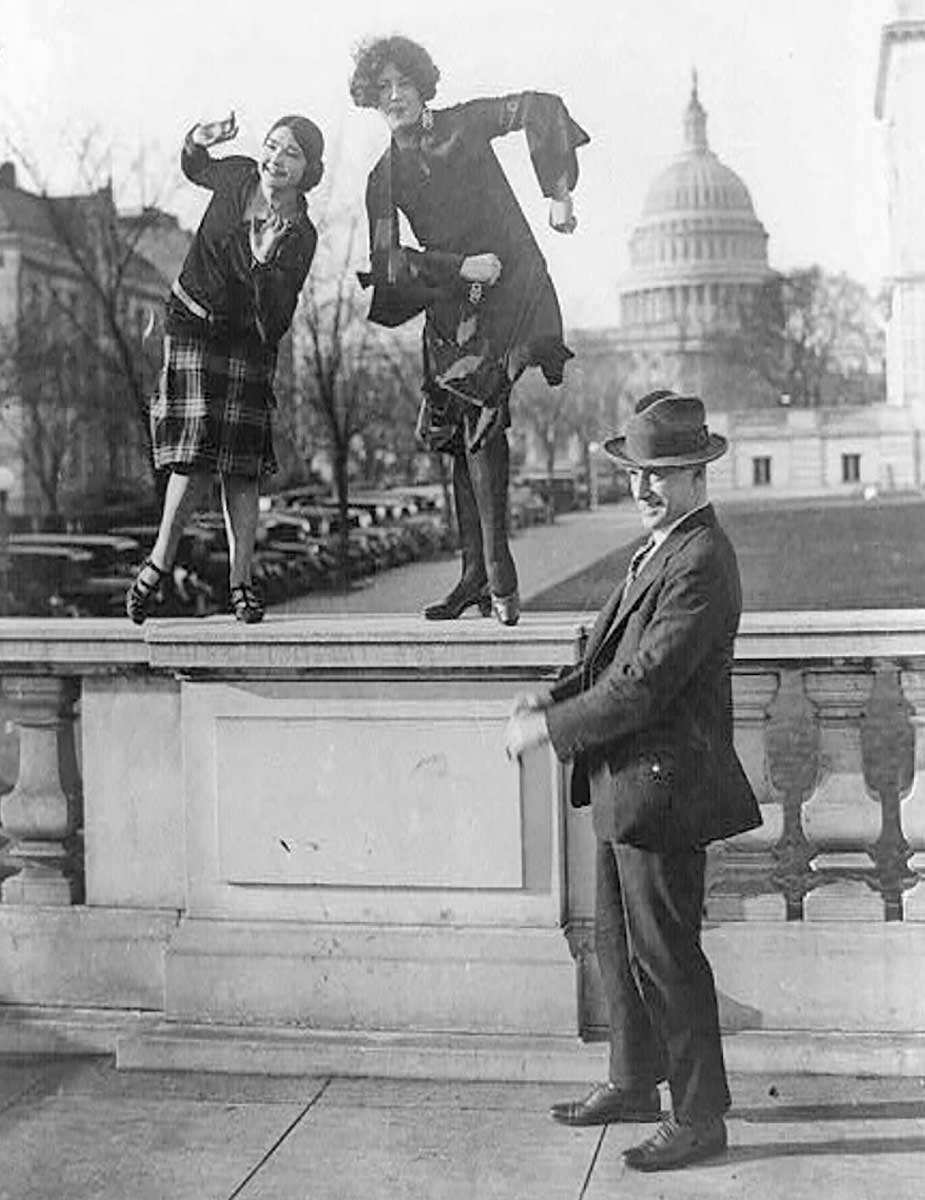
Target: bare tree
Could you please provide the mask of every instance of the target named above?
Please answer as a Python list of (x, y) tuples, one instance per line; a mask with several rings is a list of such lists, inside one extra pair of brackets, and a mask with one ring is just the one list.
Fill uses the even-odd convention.
[[(589, 346), (579, 346), (575, 360), (567, 365), (564, 384), (555, 388), (549, 387), (538, 373), (531, 372), (516, 386), (516, 413), (533, 431), (542, 447), (548, 494), (552, 498), (557, 458), (573, 445), (577, 445), (588, 483), (593, 478), (592, 444), (623, 425), (628, 404), (633, 395), (655, 385), (651, 380), (659, 378), (659, 365), (655, 356), (615, 350), (595, 353)], [(554, 514), (550, 503), (548, 516), (553, 519)]]
[(550, 387), (541, 376), (531, 371), (519, 381), (514, 393), (515, 415), (521, 416), (532, 431), (541, 449), (546, 479), (547, 520), (553, 521), (555, 516), (553, 501), (556, 458), (566, 450), (571, 430), (570, 389), (565, 385)]
[[(3, 341), (14, 366), (5, 388), (7, 427), (15, 423), (26, 469), (33, 472), (39, 492), (54, 511), (52, 471), (60, 479), (75, 444), (75, 419), (92, 429), (91, 441), (104, 450), (106, 479), (137, 483), (137, 466), (119, 472), (129, 446), (135, 446), (153, 474), (148, 413), (161, 351), (154, 324), (168, 281), (138, 250), (164, 213), (150, 204), (128, 221), (117, 210), (111, 177), (100, 183), (106, 154), (95, 131), (88, 133), (75, 153), (79, 192), (68, 196), (51, 196), (38, 167), (19, 151), (37, 190), (28, 194), (38, 220), (28, 232), (38, 246), (34, 267), (24, 281), (14, 328), (4, 330)], [(22, 417), (13, 417), (17, 404), (22, 407)], [(17, 392), (10, 392), (10, 379), (16, 380)]]
[(295, 368), (295, 438), (307, 455), (321, 449), (329, 458), (338, 510), (340, 583), (349, 585), (349, 500), (351, 467), (366, 447), (367, 457), (379, 446), (386, 446), (390, 453), (409, 453), (408, 445), (417, 403), (417, 389), (410, 372), (411, 357), (381, 336), (366, 319), (367, 301), (356, 280), (356, 257), (361, 239), (360, 219), (338, 220), (337, 216), (320, 222), (319, 251), (308, 278), (294, 322)]
[(828, 275), (818, 265), (771, 277), (740, 311), (739, 329), (714, 335), (714, 343), (727, 360), (745, 366), (773, 389), (782, 402), (805, 408), (842, 403), (861, 403), (884, 398), (885, 333), (876, 302), (863, 285), (844, 274)]
[(0, 424), (7, 439), (16, 448), (25, 470), (45, 510), (52, 515), (59, 514), (62, 482), (70, 464), (88, 406), (88, 398), (74, 347), (36, 313), (21, 313), (15, 325), (0, 330)]
[(359, 477), (365, 486), (376, 487), (397, 481), (409, 484), (414, 479), (417, 463), (423, 452), (415, 433), (420, 397), (420, 346), (417, 340), (393, 336), (377, 336), (372, 343), (370, 366), (374, 368), (374, 384), (367, 393), (367, 406), (363, 423), (354, 436), (354, 457)]

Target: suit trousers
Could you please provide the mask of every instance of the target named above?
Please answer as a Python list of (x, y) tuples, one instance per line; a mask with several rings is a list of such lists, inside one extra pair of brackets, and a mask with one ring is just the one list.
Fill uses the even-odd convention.
[(667, 1078), (676, 1118), (680, 1121), (700, 1120), (725, 1112), (731, 1103), (723, 1057), (713, 974), (701, 947), (705, 859), (704, 850), (661, 854), (616, 842), (598, 840), (597, 859), (595, 941), (607, 1005), (610, 1031), (610, 1080), (622, 1088), (647, 1090)]
[(470, 450), (467, 438), (465, 444), (453, 457), (453, 484), (462, 555), (462, 575), (465, 582), (480, 585), (487, 581), (495, 595), (507, 596), (517, 589), (517, 574), (509, 546), (508, 494), (509, 474), (509, 449), (506, 430), (498, 420), (478, 449)]

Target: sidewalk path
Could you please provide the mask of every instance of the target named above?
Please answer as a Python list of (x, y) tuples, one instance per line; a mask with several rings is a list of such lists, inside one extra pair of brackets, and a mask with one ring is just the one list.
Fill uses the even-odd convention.
[[(639, 520), (632, 505), (625, 503), (593, 510), (561, 514), (552, 525), (533, 526), (523, 531), (512, 541), (512, 550), (518, 569), (521, 597), (524, 601), (592, 564), (614, 549), (641, 536)], [(274, 612), (289, 614), (339, 612), (418, 613), (425, 603), (440, 598), (452, 588), (460, 574), (456, 556), (407, 565), (384, 572), (363, 583), (348, 594), (321, 592), (296, 597), (272, 608)]]
[(606, 1200), (889, 1200), (918, 1200), (922, 1193), (921, 1165), (925, 1148), (925, 1080), (741, 1076), (731, 1081), (735, 1105), (729, 1121), (730, 1147), (723, 1159), (649, 1177), (624, 1170), (620, 1152), (649, 1133), (651, 1125), (572, 1130), (556, 1126), (546, 1114), (551, 1100), (563, 1098), (561, 1086), (541, 1085), (117, 1072), (108, 1058), (0, 1058), (0, 1200)]

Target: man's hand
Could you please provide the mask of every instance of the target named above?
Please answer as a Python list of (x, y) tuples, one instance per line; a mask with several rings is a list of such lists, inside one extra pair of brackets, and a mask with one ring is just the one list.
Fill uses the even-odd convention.
[(251, 252), (256, 262), (263, 264), (269, 263), (280, 241), (287, 231), (291, 228), (293, 222), (272, 211), (269, 216), (265, 218), (252, 217), (249, 231)]
[(489, 286), (494, 285), (500, 277), (502, 266), (500, 259), (494, 253), (485, 253), (466, 257), (460, 267), (460, 276), (468, 282), (479, 283)]
[(519, 759), (525, 752), (549, 741), (549, 735), (544, 712), (540, 709), (523, 709), (515, 712), (509, 720), (505, 733), (505, 748), (508, 759)]
[(238, 134), (238, 128), (234, 111), (232, 110), (227, 118), (219, 120), (197, 124), (191, 132), (192, 141), (196, 144), (205, 148), (233, 139)]

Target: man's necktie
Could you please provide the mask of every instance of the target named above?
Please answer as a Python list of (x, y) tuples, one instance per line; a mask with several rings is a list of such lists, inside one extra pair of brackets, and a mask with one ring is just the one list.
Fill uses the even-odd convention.
[(627, 573), (626, 586), (631, 585), (638, 575), (646, 559), (654, 547), (651, 538), (645, 541), (634, 553), (630, 561)]

